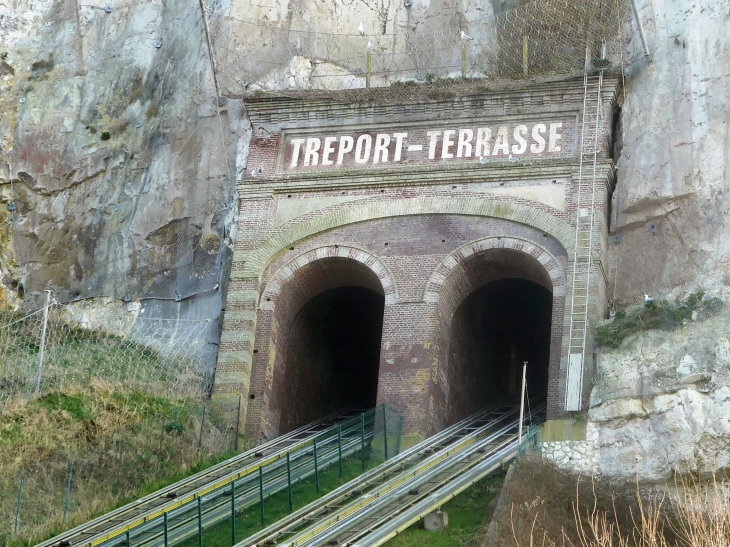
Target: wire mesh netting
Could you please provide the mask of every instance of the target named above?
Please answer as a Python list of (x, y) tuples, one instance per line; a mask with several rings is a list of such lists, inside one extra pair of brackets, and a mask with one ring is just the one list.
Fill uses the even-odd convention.
[[(277, 27), (260, 21), (231, 18), (230, 25), (238, 25), (252, 46), (246, 52), (220, 52), (219, 65), (245, 88), (245, 96), (266, 92), (267, 96), (279, 94), (289, 96), (298, 90), (304, 90), (310, 97), (321, 91), (334, 101), (376, 100), (389, 101), (413, 100), (418, 97), (439, 97), (471, 92), (476, 87), (489, 86), (491, 80), (522, 80), (529, 78), (581, 73), (585, 70), (603, 70), (621, 66), (619, 28), (625, 13), (625, 2), (614, 0), (537, 0), (500, 14), (466, 23), (471, 36), (452, 29), (433, 29), (415, 30), (407, 27), (397, 33), (357, 34), (341, 34)], [(329, 93), (336, 90), (348, 90), (335, 94)]]
[(72, 309), (53, 301), (46, 307), (25, 316), (8, 312), (0, 312), (0, 402), (16, 396), (26, 397), (35, 393), (64, 390), (89, 385), (92, 381), (103, 382), (130, 390), (138, 389), (158, 396), (201, 396), (209, 391), (211, 382), (210, 363), (207, 354), (206, 334), (215, 322), (144, 318), (140, 318), (115, 332), (90, 329), (79, 322)]

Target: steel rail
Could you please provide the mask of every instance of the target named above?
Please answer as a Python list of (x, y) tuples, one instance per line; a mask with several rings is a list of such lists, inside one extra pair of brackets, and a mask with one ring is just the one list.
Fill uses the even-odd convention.
[[(419, 489), (421, 485), (453, 465), (453, 458), (461, 456), (464, 451), (482, 439), (486, 442), (491, 442), (505, 434), (511, 425), (504, 426), (502, 422), (509, 420), (510, 424), (515, 421), (513, 416), (519, 411), (515, 409), (506, 417), (500, 417), (497, 422), (493, 422), (462, 439), (453, 446), (443, 450), (420, 463), (415, 469), (407, 471), (392, 479), (375, 491), (363, 496), (358, 500), (330, 515), (324, 520), (290, 539), (282, 545), (289, 546), (321, 544), (331, 539), (341, 539), (337, 536), (376, 512), (384, 506), (392, 503), (392, 499), (401, 497)], [(494, 426), (499, 426), (497, 430), (493, 430)]]
[[(159, 523), (159, 517), (178, 509), (186, 510), (191, 509), (189, 504), (237, 480), (254, 475), (260, 468), (276, 462), (283, 461), (287, 452), (300, 451), (311, 445), (314, 438), (328, 430), (316, 433), (312, 436), (300, 442), (295, 446), (286, 448), (283, 452), (277, 452), (263, 460), (259, 460), (254, 464), (240, 471), (218, 479), (215, 483), (209, 484), (179, 500), (165, 505), (148, 514), (129, 523), (123, 523), (102, 536), (93, 539), (82, 545), (95, 547), (104, 545), (125, 533), (136, 529), (134, 535), (138, 535), (137, 530), (144, 530), (144, 527), (150, 523)], [(354, 423), (349, 429), (354, 430), (359, 428)], [(199, 520), (197, 512), (194, 520)], [(301, 453), (296, 457), (304, 457)], [(123, 542), (126, 546), (126, 537)], [(192, 510), (198, 510), (195, 506)]]
[(323, 433), (336, 424), (345, 422), (366, 410), (352, 406), (331, 414), (209, 468), (175, 483), (41, 543), (36, 547), (73, 546), (94, 547), (130, 530), (203, 495), (214, 489), (211, 484), (218, 485), (221, 478), (235, 480), (261, 466), (283, 457), (288, 451), (300, 449), (312, 443), (313, 438)]
[[(418, 465), (416, 469), (404, 472), (373, 492), (363, 495), (360, 499), (333, 513), (282, 543), (286, 547), (323, 545), (333, 542), (343, 542), (352, 544), (354, 538), (379, 527), (392, 520), (392, 514), (412, 505), (433, 490), (461, 476), (476, 464), (495, 453), (514, 445), (516, 450), (518, 421), (515, 417), (516, 408), (512, 413), (508, 413), (464, 438), (453, 446), (438, 453)], [(532, 413), (534, 417), (542, 413), (543, 404)], [(364, 526), (366, 521), (376, 521)]]
[(353, 492), (365, 492), (391, 477), (394, 471), (399, 473), (409, 466), (421, 461), (434, 447), (452, 442), (464, 432), (485, 419), (489, 415), (509, 406), (504, 400), (491, 405), (482, 411), (451, 426), (432, 436), (421, 443), (404, 451), (371, 470), (334, 490), (327, 495), (296, 511), (279, 521), (238, 543), (235, 547), (250, 547), (279, 539), (284, 535), (296, 533), (300, 526), (308, 524), (320, 514), (327, 513), (359, 495)]
[(383, 523), (374, 530), (352, 543), (353, 547), (378, 547), (422, 518), (438, 509), (448, 501), (497, 469), (515, 457), (518, 449), (515, 435), (515, 440), (509, 443), (496, 453), (484, 459), (469, 471), (461, 473), (451, 481), (441, 488), (430, 494), (414, 505), (397, 515), (389, 515)]
[[(487, 441), (490, 451), (484, 450), (484, 457), (478, 451), (485, 448), (483, 442), (468, 449), (468, 453), (458, 455), (459, 460), (455, 463), (451, 461), (444, 462), (441, 466), (411, 485), (408, 490), (403, 490), (387, 499), (382, 500), (380, 506), (373, 506), (367, 513), (354, 516), (349, 523), (343, 525), (334, 535), (337, 537), (337, 532), (342, 533), (347, 544), (355, 544), (359, 538), (366, 537), (374, 531), (379, 529), (388, 522), (395, 519), (398, 515), (423, 499), (427, 499), (444, 484), (448, 484), (452, 481), (468, 474), (472, 468), (490, 454), (508, 449), (513, 443), (511, 438), (507, 438), (506, 431), (502, 431), (501, 434)], [(317, 542), (311, 545), (322, 545), (323, 541), (319, 537)], [(365, 521), (372, 521), (363, 526)], [(517, 434), (513, 433), (512, 438)]]
[[(203, 528), (207, 528), (225, 520), (230, 520), (231, 513), (230, 490), (222, 490), (218, 487), (219, 493), (212, 492), (208, 498), (202, 497), (204, 509), (202, 513)], [(178, 515), (173, 511), (168, 512), (168, 546), (198, 534), (198, 514), (189, 507), (180, 507), (179, 513), (191, 512), (189, 516), (184, 516), (179, 520), (170, 522), (169, 517), (174, 518)], [(156, 547), (164, 544), (164, 530), (160, 520), (148, 523), (149, 528), (141, 527), (136, 530), (133, 538), (135, 547)], [(259, 487), (257, 479), (240, 490), (241, 486), (236, 485), (236, 512), (258, 503), (260, 499)], [(308, 452), (296, 455), (297, 463), (291, 468), (293, 485), (315, 474), (312, 452)], [(264, 480), (264, 499), (287, 488), (289, 484), (286, 467), (282, 466)], [(335, 438), (325, 440), (321, 445), (327, 448), (320, 452), (318, 447), (318, 469), (326, 468), (337, 462), (340, 456), (340, 447), (334, 444)], [(342, 445), (342, 456), (349, 456), (361, 450), (361, 438), (359, 435)], [(371, 443), (374, 435), (372, 431), (365, 435), (366, 444)], [(359, 425), (351, 427), (359, 433)], [(139, 540), (145, 533), (150, 536)]]

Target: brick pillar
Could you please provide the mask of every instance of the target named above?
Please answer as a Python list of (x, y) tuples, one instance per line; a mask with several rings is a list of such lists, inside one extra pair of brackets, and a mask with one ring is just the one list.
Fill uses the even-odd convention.
[(245, 266), (248, 255), (253, 251), (267, 238), (268, 228), (272, 225), (274, 212), (272, 194), (245, 194), (240, 197), (240, 216), (238, 224), (238, 236), (234, 249), (230, 283), (228, 289), (212, 399), (214, 412), (221, 418), (231, 423), (235, 421), (239, 395), (241, 395), (241, 433), (246, 420), (248, 405), (254, 342), (257, 319), (257, 306), (260, 287), (260, 272), (247, 272)]
[(429, 420), (431, 401), (431, 381), (436, 320), (436, 304), (421, 302), (404, 302), (385, 307), (378, 386), (378, 395), (377, 404), (387, 403), (404, 416), (403, 433), (416, 440), (430, 435)]

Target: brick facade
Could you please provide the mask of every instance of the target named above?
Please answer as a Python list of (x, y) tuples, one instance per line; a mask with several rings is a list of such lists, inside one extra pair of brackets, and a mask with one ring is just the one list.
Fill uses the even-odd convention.
[[(282, 355), (295, 317), (312, 298), (330, 289), (347, 285), (364, 287), (382, 296), (384, 304), (377, 396), (403, 414), (405, 431), (428, 435), (447, 424), (456, 412), (453, 373), (447, 370), (451, 323), (458, 306), (475, 290), (496, 279), (520, 278), (540, 284), (552, 293), (552, 311), (548, 399), (550, 417), (561, 416), (565, 403), (565, 378), (568, 359), (572, 276), (588, 273), (589, 264), (575, 263), (576, 218), (587, 197), (577, 195), (583, 97), (583, 80), (558, 82), (519, 90), (488, 93), (415, 105), (360, 105), (263, 98), (247, 105), (254, 129), (249, 162), (249, 175), (239, 183), (240, 215), (213, 398), (219, 412), (231, 412), (243, 394), (242, 420), (249, 436), (277, 435), (286, 388), (274, 384), (286, 382), (287, 357)], [(605, 309), (605, 282), (600, 261), (606, 246), (606, 211), (614, 174), (608, 146), (617, 81), (606, 78), (602, 106), (603, 127), (596, 182), (593, 258), (590, 262), (589, 320), (593, 325)], [(398, 135), (407, 126), (410, 141), (401, 138), (403, 147), (424, 142), (419, 153), (401, 152), (402, 164), (388, 163), (321, 165), (325, 138), (337, 155), (335, 139), (345, 135)], [(532, 154), (529, 144), (511, 143), (519, 157), (490, 149), (489, 162), (466, 156), (465, 144), (457, 158), (459, 128), (505, 130), (519, 137), (536, 125), (547, 140), (550, 122), (568, 128), (550, 154)], [(294, 137), (310, 148), (310, 165), (290, 169)], [(381, 157), (396, 158), (395, 139), (380, 138)], [(428, 146), (454, 155), (440, 160), (426, 158)], [(317, 145), (318, 167), (310, 169)], [(431, 146), (425, 130), (434, 130)], [(307, 137), (320, 140), (309, 145)]]

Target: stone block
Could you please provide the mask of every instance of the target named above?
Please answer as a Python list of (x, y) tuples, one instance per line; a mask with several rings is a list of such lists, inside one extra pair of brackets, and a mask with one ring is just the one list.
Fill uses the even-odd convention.
[(424, 517), (424, 526), (425, 530), (429, 531), (444, 530), (448, 525), (448, 513), (446, 512), (436, 511), (429, 514)]
[(549, 420), (541, 426), (540, 434), (540, 438), (542, 442), (556, 441), (560, 442), (565, 441), (582, 441), (586, 440), (586, 421), (577, 421), (572, 419), (562, 420)]

